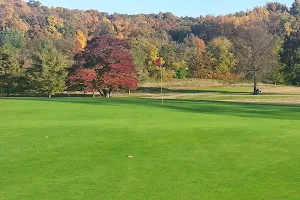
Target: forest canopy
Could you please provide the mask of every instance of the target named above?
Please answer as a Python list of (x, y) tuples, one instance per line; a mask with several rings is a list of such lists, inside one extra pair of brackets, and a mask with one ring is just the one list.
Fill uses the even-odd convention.
[[(99, 91), (106, 96), (108, 91), (119, 88), (124, 89), (136, 89), (139, 82), (160, 78), (161, 71), (165, 79), (201, 78), (210, 79), (233, 80), (253, 79), (261, 82), (281, 84), (300, 85), (300, 1), (296, 0), (291, 7), (275, 2), (269, 2), (264, 6), (227, 15), (190, 17), (178, 17), (170, 13), (129, 15), (121, 14), (110, 14), (94, 10), (72, 10), (65, 8), (43, 6), (39, 1), (31, 0), (27, 2), (20, 0), (0, 0), (0, 94), (5, 95), (29, 93), (53, 95), (67, 90), (74, 91), (94, 92)], [(158, 67), (155, 62), (161, 56), (164, 61), (162, 67)]]

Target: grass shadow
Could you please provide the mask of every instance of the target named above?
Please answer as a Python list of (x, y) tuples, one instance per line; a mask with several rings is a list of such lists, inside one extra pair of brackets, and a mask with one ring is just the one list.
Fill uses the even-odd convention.
[[(100, 98), (55, 98), (51, 99), (43, 98), (34, 98), (32, 99), (24, 99), (27, 100), (32, 100), (36, 101), (69, 103), (84, 104), (92, 105), (113, 106), (128, 106), (128, 105), (149, 107), (161, 109), (175, 110), (177, 111), (195, 113), (209, 114), (220, 115), (235, 116), (257, 118), (281, 119), (296, 120), (300, 120), (300, 106), (294, 105), (270, 104), (254, 104), (250, 103), (230, 102), (224, 102), (208, 100), (165, 100), (165, 104), (163, 107), (160, 100), (151, 99), (131, 98), (114, 98), (110, 99)], [(133, 109), (139, 109), (137, 107)]]
[[(206, 89), (199, 90), (195, 90), (179, 89), (175, 89), (163, 88), (163, 92), (166, 93), (174, 93), (189, 94), (193, 94), (210, 93), (228, 94), (253, 94), (250, 92), (232, 91), (220, 90), (204, 90)], [(136, 90), (137, 93), (159, 93), (161, 92), (161, 88), (157, 87), (141, 87)]]
[[(251, 96), (253, 95), (253, 91), (252, 90), (246, 91), (233, 91), (221, 89), (214, 89), (216, 90), (210, 89), (188, 90), (189, 89), (175, 89), (163, 88), (163, 93), (168, 94), (168, 93), (183, 94), (214, 94), (233, 95), (247, 95)], [(159, 87), (141, 87), (136, 90), (137, 91), (131, 91), (134, 93), (142, 93), (157, 94), (161, 93), (161, 88)], [(286, 94), (270, 92), (265, 92), (261, 94), (258, 95), (261, 96), (296, 96), (300, 94)]]

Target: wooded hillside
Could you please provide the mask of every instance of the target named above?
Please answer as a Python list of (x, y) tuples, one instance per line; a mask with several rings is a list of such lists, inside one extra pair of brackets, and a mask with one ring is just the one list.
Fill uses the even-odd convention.
[[(33, 93), (53, 95), (67, 90), (76, 91), (99, 91), (104, 95), (111, 90), (118, 88), (125, 89), (135, 89), (138, 82), (160, 78), (161, 70), (165, 79), (201, 78), (229, 80), (252, 79), (256, 82), (261, 81), (269, 83), (300, 85), (300, 0), (296, 0), (291, 7), (278, 3), (269, 3), (263, 7), (257, 7), (250, 11), (218, 16), (202, 16), (198, 18), (186, 17), (177, 17), (170, 13), (163, 13), (147, 15), (122, 15), (117, 13), (112, 15), (94, 10), (72, 10), (64, 8), (49, 8), (34, 0), (27, 2), (20, 0), (0, 0), (0, 93), (5, 95), (27, 93)], [(161, 56), (164, 64), (161, 68), (155, 65), (155, 61)]]

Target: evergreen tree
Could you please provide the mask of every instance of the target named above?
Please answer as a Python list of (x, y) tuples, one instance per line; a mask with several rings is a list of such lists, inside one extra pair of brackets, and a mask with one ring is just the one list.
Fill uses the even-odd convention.
[(51, 96), (64, 91), (66, 88), (65, 80), (67, 76), (67, 72), (66, 69), (70, 64), (65, 56), (60, 53), (54, 46), (52, 42), (48, 41), (44, 41), (40, 46), (39, 51), (36, 55), (33, 56), (33, 69), (32, 67), (31, 72), (33, 79), (33, 83), (36, 87), (36, 91), (44, 94), (48, 94), (50, 99)]
[(21, 49), (23, 47), (24, 43), (25, 40), (24, 35), (17, 31), (12, 30), (8, 30), (6, 31), (1, 31), (0, 34), (0, 45), (11, 45), (8, 47), (12, 47), (16, 49)]
[(24, 36), (20, 33), (16, 31), (12, 30), (8, 30), (6, 31), (1, 31), (0, 34), (0, 93), (8, 96), (13, 93), (19, 92), (23, 92), (21, 88), (23, 83), (21, 81), (24, 77), (24, 69), (22, 69), (22, 63), (20, 57), (24, 42)]
[(8, 96), (16, 91), (16, 89), (18, 86), (18, 81), (24, 74), (24, 72), (18, 59), (18, 55), (16, 50), (15, 50), (11, 47), (7, 45), (3, 45), (5, 46), (0, 46), (0, 91), (1, 95), (5, 94)]
[(292, 5), (291, 9), (290, 10), (291, 15), (296, 16), (294, 17), (299, 17), (300, 15), (300, 0), (295, 0), (295, 1)]
[(299, 32), (295, 32), (290, 35), (292, 36), (288, 36), (285, 40), (282, 52), (280, 56), (283, 67), (284, 78), (285, 78), (286, 83), (294, 85), (300, 85), (300, 43), (299, 36), (300, 36)]

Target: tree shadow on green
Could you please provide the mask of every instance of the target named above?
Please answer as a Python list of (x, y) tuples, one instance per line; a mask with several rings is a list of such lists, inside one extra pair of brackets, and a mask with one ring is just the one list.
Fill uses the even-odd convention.
[[(219, 115), (236, 116), (245, 117), (260, 118), (296, 120), (300, 120), (300, 106), (295, 105), (265, 104), (238, 103), (236, 102), (225, 102), (205, 100), (165, 100), (165, 104), (162, 106), (160, 100), (151, 99), (129, 98), (114, 98), (110, 99), (98, 98), (54, 98), (52, 99), (43, 98), (39, 99), (28, 99), (28, 100), (57, 102), (66, 103), (71, 103), (92, 105), (99, 106), (111, 106), (115, 107), (130, 106), (137, 106), (150, 107), (158, 109), (176, 110), (177, 111), (194, 113), (209, 114)], [(138, 109), (138, 107), (132, 107), (132, 109)]]
[[(228, 94), (252, 94), (251, 91), (247, 92), (234, 91), (218, 90), (210, 90), (212, 89), (206, 90), (205, 89), (199, 90), (193, 90), (179, 89), (175, 89), (163, 88), (163, 93), (174, 93), (189, 94), (193, 94), (210, 93)], [(161, 88), (157, 87), (141, 87), (136, 90), (137, 93), (151, 93), (155, 94), (157, 93), (161, 93)]]

